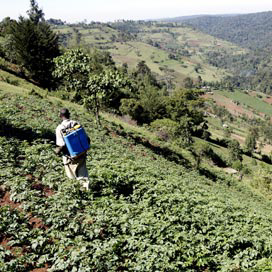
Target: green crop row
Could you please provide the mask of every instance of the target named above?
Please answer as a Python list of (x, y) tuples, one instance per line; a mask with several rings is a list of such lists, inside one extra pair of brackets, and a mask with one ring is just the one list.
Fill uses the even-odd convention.
[(249, 271), (268, 271), (271, 267), (272, 241), (271, 237), (272, 225), (271, 203), (253, 193), (247, 188), (223, 176), (214, 181), (209, 179), (200, 173), (186, 168), (183, 160), (164, 155), (163, 151), (156, 147), (156, 151), (132, 135), (121, 136), (117, 130), (121, 128), (104, 120), (104, 129), (98, 130), (94, 127), (93, 117), (86, 113), (76, 114), (76, 108), (72, 108), (73, 117), (80, 120), (86, 129), (91, 139), (91, 149), (87, 162), (91, 184), (88, 192), (84, 191), (76, 181), (68, 180), (64, 174), (61, 159), (54, 154), (54, 130), (58, 123), (58, 111), (60, 104), (40, 97), (9, 94), (2, 94), (0, 112), (0, 171), (1, 198), (8, 194), (11, 196), (9, 206), (0, 206), (0, 271), (30, 271), (35, 268), (45, 268), (49, 271)]

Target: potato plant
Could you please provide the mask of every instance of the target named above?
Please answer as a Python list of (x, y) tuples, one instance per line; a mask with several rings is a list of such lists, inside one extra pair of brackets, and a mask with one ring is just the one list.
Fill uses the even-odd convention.
[(176, 161), (155, 153), (131, 134), (126, 133), (127, 137), (119, 136), (115, 131), (120, 128), (104, 119), (103, 123), (107, 130), (97, 130), (92, 116), (85, 113), (79, 114), (72, 108), (74, 115), (85, 127), (91, 139), (91, 148), (87, 163), (91, 183), (89, 192), (84, 191), (76, 181), (65, 178), (61, 159), (54, 154), (54, 131), (59, 121), (57, 117), (60, 105), (43, 98), (5, 94), (1, 96), (0, 119), (1, 124), (0, 145), (0, 198), (0, 271), (30, 271), (36, 268), (44, 268), (48, 271), (267, 271), (272, 268), (271, 262), (272, 246), (271, 231), (272, 211), (270, 202), (254, 193), (247, 187), (223, 175), (213, 181)]

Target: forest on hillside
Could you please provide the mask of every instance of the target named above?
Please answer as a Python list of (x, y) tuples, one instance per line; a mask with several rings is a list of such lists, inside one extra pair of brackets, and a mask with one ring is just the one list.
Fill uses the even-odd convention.
[(183, 21), (184, 24), (192, 26), (204, 32), (222, 39), (227, 40), (231, 42), (250, 49), (255, 50), (259, 49), (264, 51), (271, 52), (272, 48), (272, 13), (270, 10), (269, 12), (265, 12), (242, 15), (224, 16), (202, 16), (194, 18), (190, 18)]
[(272, 74), (271, 71), (272, 64), (271, 60), (272, 42), (272, 11), (265, 12), (242, 15), (224, 16), (200, 16), (195, 18), (191, 18), (183, 20), (183, 23), (203, 32), (221, 39), (223, 39), (238, 45), (251, 50), (248, 54), (231, 56), (227, 55), (222, 55), (214, 53), (210, 54), (210, 60), (214, 65), (232, 70), (233, 76), (226, 78), (225, 82), (237, 88), (257, 89), (266, 93), (271, 93), (272, 88), (271, 79)]

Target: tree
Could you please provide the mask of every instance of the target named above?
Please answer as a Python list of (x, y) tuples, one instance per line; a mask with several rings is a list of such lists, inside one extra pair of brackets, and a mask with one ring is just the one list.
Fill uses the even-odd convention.
[(197, 64), (194, 69), (196, 73), (199, 73), (202, 68), (201, 64), (197, 63)]
[(102, 72), (104, 68), (105, 67), (115, 69), (115, 63), (112, 58), (111, 54), (109, 52), (95, 49), (94, 49), (90, 52), (91, 64), (92, 70), (96, 72)]
[(256, 147), (257, 140), (256, 135), (255, 135), (251, 133), (249, 133), (246, 138), (245, 141), (245, 152), (249, 153), (252, 157), (252, 154), (254, 151)]
[(83, 94), (82, 92), (87, 89), (87, 85), (89, 80), (89, 76), (92, 70), (91, 65), (91, 57), (83, 52), (79, 49), (72, 50), (68, 50), (62, 55), (54, 59), (55, 69), (53, 73), (54, 77), (58, 78), (67, 91), (70, 92), (74, 91), (77, 97), (81, 97)]
[(203, 106), (204, 100), (199, 96), (203, 93), (198, 90), (178, 89), (169, 97), (167, 105), (167, 111), (170, 116), (172, 120), (179, 121), (187, 117), (191, 128), (193, 130), (204, 121), (204, 117), (203, 113), (199, 109)]
[(194, 156), (195, 160), (195, 168), (198, 169), (199, 169), (201, 162), (201, 161), (211, 153), (213, 153), (212, 149), (211, 148), (208, 143), (204, 142), (196, 142), (193, 147), (192, 154)]
[(6, 37), (5, 36), (9, 34), (10, 34), (11, 30), (11, 25), (15, 23), (15, 20), (10, 19), (10, 17), (5, 17), (0, 23), (0, 36)]
[(242, 150), (238, 141), (234, 139), (235, 140), (230, 140), (228, 143), (229, 158), (230, 162), (238, 161), (242, 161), (243, 159), (242, 154)]
[(197, 88), (201, 88), (203, 83), (203, 81), (200, 75), (199, 77), (198, 75), (196, 83)]
[(44, 18), (44, 14), (42, 10), (43, 9), (40, 9), (36, 1), (34, 0), (30, 0), (30, 6), (31, 6), (30, 10), (27, 11), (28, 16), (29, 14), (29, 19), (35, 24), (37, 25), (40, 22), (45, 20)]
[(136, 80), (138, 86), (143, 85), (150, 84), (154, 86), (159, 86), (159, 85), (155, 77), (152, 73), (150, 68), (146, 65), (145, 61), (139, 61), (137, 65), (136, 70), (132, 75)]
[(122, 96), (122, 89), (128, 86), (128, 82), (126, 78), (116, 70), (109, 69), (105, 69), (102, 73), (98, 74), (91, 74), (89, 78), (87, 85), (87, 90), (84, 96), (84, 105), (88, 110), (92, 110), (95, 114), (97, 123), (100, 127), (101, 124), (100, 121), (99, 114), (101, 107), (105, 106), (110, 107), (119, 102)]
[(143, 88), (142, 88), (133, 96), (133, 94), (129, 94), (133, 97), (122, 99), (120, 109), (123, 114), (127, 114), (129, 115), (140, 124), (148, 124), (153, 121), (157, 119), (161, 119), (165, 117), (166, 113), (166, 97), (163, 91), (149, 84)]
[(29, 12), (30, 18), (26, 19), (21, 16), (17, 22), (11, 25), (12, 44), (14, 48), (17, 63), (19, 64), (27, 70), (30, 77), (43, 87), (52, 88), (53, 80), (52, 74), (53, 68), (53, 58), (57, 57), (60, 53), (58, 43), (58, 36), (51, 30), (49, 25), (44, 22), (43, 17), (43, 12), (38, 7), (37, 3), (32, 0), (31, 3), (31, 8)]
[(186, 89), (190, 89), (193, 88), (194, 84), (193, 85), (193, 81), (190, 77), (186, 77), (184, 80), (184, 86)]
[(0, 36), (4, 37), (3, 38), (0, 44), (0, 56), (6, 59), (11, 62), (16, 63), (16, 56), (14, 48), (14, 43), (12, 39), (11, 30), (12, 24), (13, 26), (16, 22), (15, 20), (11, 20), (10, 17), (7, 17), (3, 19), (0, 24)]
[[(201, 92), (197, 90), (180, 89), (175, 91), (169, 98), (167, 102), (167, 106), (166, 107), (167, 113), (171, 119), (179, 123), (180, 131), (180, 137), (182, 145), (188, 145), (192, 143), (192, 137), (196, 132), (200, 133), (199, 129), (201, 124), (204, 122), (204, 113), (199, 109), (203, 106), (204, 100), (200, 96)], [(203, 130), (205, 128), (202, 126)]]

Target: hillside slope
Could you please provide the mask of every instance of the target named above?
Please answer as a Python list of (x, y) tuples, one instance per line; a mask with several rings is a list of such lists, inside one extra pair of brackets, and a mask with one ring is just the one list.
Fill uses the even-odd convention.
[[(272, 65), (271, 56), (271, 39), (272, 23), (271, 25), (272, 11), (268, 12), (264, 12), (241, 15), (223, 16), (197, 16), (199, 17), (185, 19), (181, 18), (181, 22), (185, 25), (192, 27), (196, 30), (210, 35), (217, 38), (230, 42), (247, 50), (246, 53), (232, 55), (234, 54), (224, 54), (214, 51), (209, 53), (208, 63), (222, 69), (226, 69), (232, 75), (224, 79), (226, 86), (234, 88), (256, 90), (269, 94), (272, 92), (271, 81), (271, 69)], [(179, 18), (168, 19), (168, 22), (178, 22)]]
[[(33, 271), (39, 267), (46, 271), (222, 271), (242, 271), (253, 268), (265, 271), (272, 268), (271, 259), (272, 240), (270, 239), (272, 214), (270, 202), (254, 194), (246, 187), (222, 175), (203, 173), (192, 170), (188, 161), (178, 153), (151, 143), (135, 132), (126, 130), (119, 124), (104, 120), (102, 130), (97, 130), (92, 117), (79, 106), (50, 97), (38, 95), (36, 91), (29, 91), (1, 82), (0, 87), (0, 154), (1, 158), (0, 165), (0, 271)], [(78, 183), (65, 178), (61, 161), (54, 153), (54, 131), (59, 121), (57, 115), (59, 108), (64, 106), (71, 108), (73, 119), (78, 119), (85, 127), (91, 139), (92, 146), (87, 164), (91, 182), (91, 191), (83, 192)], [(212, 175), (213, 179), (206, 178)]]
[(205, 16), (194, 18), (190, 18), (187, 20), (183, 21), (185, 24), (190, 25), (203, 32), (208, 34), (233, 43), (248, 49), (254, 50), (258, 49), (271, 51), (271, 41), (272, 25), (271, 21), (272, 17), (272, 12), (270, 11), (268, 12), (264, 12), (241, 15), (235, 15), (226, 17), (224, 16)]
[(247, 51), (236, 46), (228, 42), (221, 40), (179, 24), (170, 24), (150, 22), (148, 23), (127, 21), (109, 24), (98, 24), (94, 23), (87, 25), (74, 25), (54, 26), (54, 30), (60, 35), (62, 44), (68, 47), (75, 46), (83, 46), (86, 48), (98, 48), (110, 52), (114, 60), (119, 64), (127, 63), (130, 69), (135, 68), (138, 62), (144, 60), (151, 69), (161, 80), (181, 84), (185, 78), (189, 76), (195, 80), (200, 77), (205, 81), (214, 81), (219, 80), (230, 74), (227, 70), (216, 67), (209, 63), (208, 59), (211, 52), (223, 55), (229, 55), (234, 56), (238, 54), (245, 54)]

